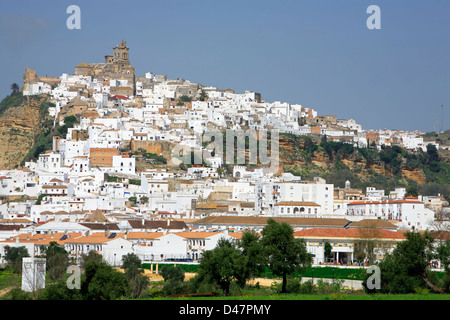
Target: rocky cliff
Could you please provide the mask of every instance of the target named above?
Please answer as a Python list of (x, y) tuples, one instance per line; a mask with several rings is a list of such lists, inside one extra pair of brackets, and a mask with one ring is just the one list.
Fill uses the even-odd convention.
[(0, 116), (0, 168), (4, 168), (11, 169), (19, 165), (34, 144), (37, 136), (43, 129), (43, 120), (42, 103), (47, 101), (47, 95), (35, 96), (27, 98), (18, 93), (14, 98), (13, 103), (4, 100)]
[(374, 158), (369, 157), (365, 158), (355, 147), (349, 153), (334, 152), (327, 152), (318, 144), (307, 138), (297, 138), (287, 135), (280, 135), (280, 161), (283, 171), (298, 174), (304, 178), (314, 175), (318, 175), (326, 177), (334, 177), (338, 171), (346, 170), (347, 175), (350, 175), (362, 181), (367, 181), (369, 177), (378, 176), (406, 181), (410, 180), (421, 184), (426, 183), (426, 176), (423, 168), (419, 167), (413, 168), (407, 165), (404, 159), (400, 160), (399, 170), (395, 173), (391, 167), (379, 159), (379, 153), (373, 150)]

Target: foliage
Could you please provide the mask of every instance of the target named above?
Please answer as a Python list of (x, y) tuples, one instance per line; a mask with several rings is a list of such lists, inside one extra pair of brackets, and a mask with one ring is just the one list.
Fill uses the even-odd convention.
[[(414, 293), (419, 288), (430, 288), (435, 291), (440, 292), (444, 290), (438, 287), (429, 279), (428, 267), (432, 259), (436, 257), (436, 253), (433, 246), (433, 239), (428, 232), (423, 234), (411, 232), (407, 232), (405, 235), (407, 239), (399, 243), (391, 254), (387, 254), (383, 260), (379, 264), (381, 276), (381, 284), (380, 293)], [(368, 274), (362, 282), (367, 292), (374, 292), (367, 288), (367, 282)]]
[(90, 300), (114, 300), (124, 298), (129, 290), (129, 282), (125, 274), (116, 270), (105, 262), (90, 261), (85, 264), (85, 272), (81, 284), (81, 292), (83, 299)]
[(149, 279), (143, 274), (144, 270), (141, 267), (141, 261), (137, 255), (133, 253), (130, 253), (122, 257), (122, 267), (125, 271), (125, 274), (129, 281), (129, 295), (133, 298), (139, 298), (143, 290), (147, 288), (149, 284)]
[(38, 297), (39, 300), (82, 300), (83, 298), (79, 289), (69, 289), (66, 282), (68, 280), (64, 278), (56, 282), (51, 284), (47, 285), (45, 289), (41, 291)]
[(192, 100), (189, 96), (185, 95), (183, 95), (179, 97), (178, 100), (182, 102), (190, 102)]
[(202, 101), (203, 101), (208, 98), (208, 94), (202, 89), (199, 96), (199, 100)]
[(239, 247), (241, 251), (239, 256), (237, 259), (236, 266), (238, 270), (236, 279), (239, 286), (244, 287), (245, 283), (250, 279), (261, 273), (263, 269), (263, 264), (260, 263), (263, 258), (262, 253), (262, 246), (260, 241), (260, 237), (255, 232), (246, 230), (242, 235), (241, 239), (237, 243), (238, 249)]
[(168, 295), (180, 294), (188, 291), (188, 286), (184, 282), (185, 276), (185, 272), (178, 266), (167, 265), (161, 268), (160, 274), (163, 278), (165, 283), (163, 287), (163, 291)]
[(69, 264), (69, 260), (68, 253), (64, 248), (60, 246), (55, 242), (51, 242), (49, 247), (45, 250), (46, 266), (47, 270), (50, 277), (50, 279), (54, 280), (61, 279), (65, 273)]
[[(293, 163), (300, 158), (307, 163), (299, 169), (292, 168), (286, 165), (285, 171), (311, 179), (312, 176), (320, 176), (336, 186), (344, 187), (345, 181), (349, 180), (354, 188), (363, 189), (370, 186), (385, 190), (387, 192), (391, 191), (397, 187), (406, 187), (410, 184), (404, 176), (404, 170), (422, 170), (426, 177), (427, 184), (437, 183), (442, 186), (440, 190), (446, 189), (450, 183), (450, 162), (446, 160), (432, 144), (428, 145), (426, 151), (410, 151), (396, 145), (390, 146), (382, 145), (381, 150), (377, 150), (376, 146), (356, 147), (350, 143), (335, 141), (330, 141), (324, 135), (319, 144), (313, 142), (309, 137), (283, 133), (279, 136), (288, 139), (293, 145), (296, 152), (288, 152), (282, 148), (279, 153), (285, 158), (284, 164)], [(320, 152), (326, 153), (328, 160), (328, 169), (318, 167), (314, 169), (311, 161)], [(381, 175), (370, 169), (375, 165), (382, 165), (388, 173)], [(342, 160), (353, 161), (356, 165), (351, 169), (344, 165)], [(368, 174), (362, 176), (357, 174), (364, 168)], [(450, 199), (446, 192), (440, 192)], [(420, 185), (417, 190), (420, 194)]]
[(26, 247), (22, 246), (20, 247), (10, 247), (7, 251), (4, 258), (6, 261), (8, 266), (10, 266), (15, 273), (21, 274), (22, 270), (22, 258), (30, 256)]
[(286, 284), (288, 275), (297, 271), (304, 269), (312, 264), (312, 256), (307, 252), (305, 244), (303, 240), (294, 238), (292, 227), (286, 223), (279, 223), (273, 219), (269, 218), (266, 225), (262, 231), (261, 245), (265, 258), (265, 263), (274, 274), (279, 275), (283, 277), (282, 292), (286, 292)]
[(238, 259), (240, 253), (238, 249), (230, 240), (220, 239), (217, 245), (214, 249), (204, 252), (199, 268), (198, 273), (199, 279), (208, 283), (213, 283), (219, 286), (222, 290), (224, 295), (229, 295), (231, 283), (237, 279), (238, 275), (238, 270), (235, 263)]
[(25, 102), (26, 98), (26, 97), (22, 95), (23, 94), (19, 92), (15, 94), (13, 93), (10, 95), (5, 97), (0, 103), (0, 115), (1, 115), (8, 109), (12, 107), (16, 107), (19, 106)]
[(164, 281), (180, 281), (180, 282), (184, 281), (185, 277), (185, 273), (181, 268), (179, 265), (175, 266), (171, 265), (166, 265), (161, 268), (159, 274), (163, 277)]
[(94, 251), (90, 251), (86, 254), (82, 254), (81, 257), (81, 267), (84, 267), (84, 265), (90, 262), (100, 263), (103, 260), (102, 255), (101, 255)]

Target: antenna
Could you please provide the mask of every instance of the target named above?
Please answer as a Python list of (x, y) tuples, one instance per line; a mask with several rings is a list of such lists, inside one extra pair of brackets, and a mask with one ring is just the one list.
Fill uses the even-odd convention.
[(441, 105), (441, 118), (440, 129), (440, 133), (443, 132), (443, 119), (444, 105)]

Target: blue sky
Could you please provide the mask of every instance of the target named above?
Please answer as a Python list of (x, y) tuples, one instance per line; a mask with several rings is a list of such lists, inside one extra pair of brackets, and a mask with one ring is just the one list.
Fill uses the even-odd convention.
[[(102, 62), (105, 54), (111, 54), (113, 46), (124, 39), (130, 48), (130, 60), (139, 76), (149, 72), (182, 78), (223, 89), (231, 88), (238, 92), (249, 90), (260, 92), (264, 100), (297, 103), (316, 109), (321, 114), (334, 114), (341, 119), (353, 118), (367, 129), (391, 129), (433, 131), (435, 122), (439, 130), (441, 119), (441, 105), (444, 105), (443, 129), (450, 129), (450, 1), (444, 0), (343, 0), (249, 1), (182, 0), (138, 1), (63, 1), (9, 1), (1, 0), (0, 19), (0, 97), (10, 94), (10, 84), (17, 81), (22, 87), (22, 76), (26, 66), (35, 69), (38, 75), (58, 76), (64, 73), (74, 73), (74, 66), (82, 62)], [(67, 7), (73, 4), (81, 8), (81, 30), (70, 30), (66, 28)], [(368, 30), (366, 8), (371, 5), (378, 5), (381, 10), (381, 30)]]

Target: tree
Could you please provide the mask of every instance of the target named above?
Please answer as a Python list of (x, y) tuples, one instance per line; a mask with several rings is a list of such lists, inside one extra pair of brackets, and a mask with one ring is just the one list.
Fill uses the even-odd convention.
[(149, 199), (149, 197), (145, 196), (144, 196), (140, 198), (141, 203), (148, 203)]
[(331, 256), (332, 251), (332, 247), (330, 243), (329, 242), (325, 242), (324, 247), (324, 252), (325, 258), (328, 258), (328, 260)]
[(202, 101), (203, 101), (208, 98), (208, 96), (206, 92), (202, 89), (199, 96), (199, 100)]
[(183, 270), (178, 266), (167, 265), (163, 267), (162, 267), (159, 273), (162, 277), (163, 277), (164, 281), (172, 281), (170, 280), (177, 281), (184, 281), (185, 277), (185, 274)]
[(283, 279), (281, 293), (286, 292), (287, 276), (295, 272), (303, 272), (307, 267), (312, 265), (312, 256), (307, 252), (305, 242), (301, 239), (296, 239), (293, 235), (293, 229), (288, 223), (279, 223), (270, 217), (261, 233), (262, 235), (261, 244), (264, 251), (265, 259), (267, 265), (273, 274), (280, 275)]
[(211, 250), (205, 251), (200, 262), (198, 273), (199, 280), (209, 283), (213, 283), (219, 286), (222, 290), (224, 295), (229, 295), (231, 283), (237, 279), (238, 268), (236, 266), (236, 262), (239, 256), (240, 252), (232, 242), (232, 241), (225, 239), (220, 239), (216, 247)]
[(22, 270), (22, 259), (25, 257), (29, 257), (29, 254), (27, 249), (23, 246), (19, 247), (10, 247), (7, 251), (5, 255), (5, 260), (7, 261), (7, 265), (11, 267), (13, 271), (19, 274), (21, 274)]
[(187, 286), (184, 286), (185, 272), (178, 266), (166, 265), (161, 269), (160, 274), (163, 278), (165, 283), (163, 287), (163, 291), (168, 295), (179, 294), (183, 293), (187, 288)]
[(69, 264), (69, 260), (67, 251), (62, 247), (58, 246), (57, 242), (51, 242), (49, 247), (45, 250), (46, 262), (46, 267), (48, 271), (50, 278), (53, 280), (61, 279), (65, 273)]
[(91, 260), (85, 264), (85, 271), (81, 286), (81, 292), (83, 299), (90, 300), (116, 300), (124, 297), (129, 290), (129, 282), (125, 274), (116, 270), (105, 262), (101, 261)]
[(419, 193), (418, 194), (418, 189), (417, 184), (416, 184), (410, 183), (412, 184), (408, 184), (407, 188), (406, 186), (406, 191), (405, 196), (418, 197)]
[[(416, 288), (422, 288), (429, 287), (434, 291), (440, 293), (445, 291), (431, 282), (428, 276), (428, 267), (431, 261), (435, 256), (433, 245), (433, 239), (427, 231), (423, 234), (408, 231), (405, 235), (407, 239), (399, 243), (392, 253), (385, 256), (384, 260), (379, 263), (381, 278), (381, 286), (380, 291), (383, 293), (414, 293)], [(368, 292), (365, 279), (363, 284)]]
[(141, 261), (137, 255), (133, 253), (128, 253), (128, 254), (123, 256), (122, 259), (122, 268), (126, 270), (133, 269), (139, 269), (141, 266)]
[(102, 255), (99, 254), (94, 251), (90, 251), (86, 254), (82, 254), (81, 265), (83, 267), (88, 263), (93, 261), (94, 262), (100, 263), (103, 260)]
[(190, 102), (192, 100), (189, 96), (185, 95), (181, 95), (183, 96), (180, 96), (178, 100), (182, 102)]
[(134, 298), (138, 298), (141, 294), (144, 289), (149, 285), (149, 281), (148, 277), (143, 274), (144, 271), (141, 267), (141, 261), (137, 255), (133, 253), (130, 253), (122, 257), (122, 268), (125, 270), (125, 274), (129, 281), (130, 287), (130, 295)]
[(373, 222), (366, 222), (365, 226), (359, 229), (358, 234), (359, 232), (359, 239), (355, 242), (354, 246), (355, 258), (359, 260), (365, 260), (371, 262), (375, 261), (376, 252), (375, 251), (377, 243), (381, 237), (380, 231), (375, 226), (376, 222), (372, 223)]
[(263, 269), (263, 265), (261, 262), (262, 258), (262, 249), (260, 241), (260, 236), (255, 233), (256, 232), (246, 230), (243, 234), (241, 238), (237, 243), (238, 248), (241, 250), (239, 257), (237, 258), (236, 267), (238, 268), (237, 277), (237, 282), (240, 287), (244, 286), (248, 280), (258, 275)]
[(17, 83), (12, 83), (14, 84), (11, 84), (12, 95), (13, 95), (19, 92), (20, 89)]

